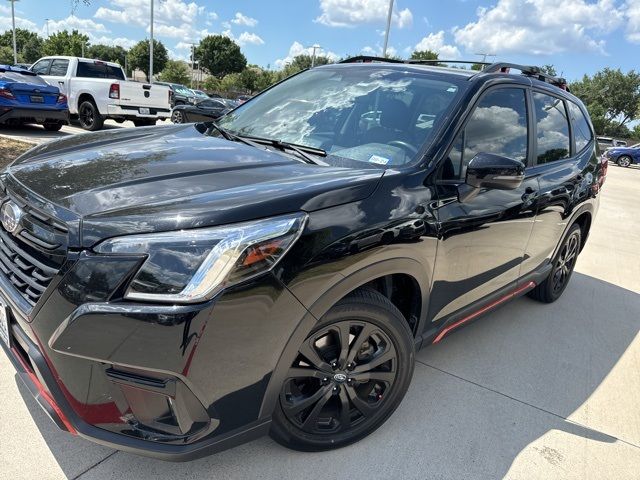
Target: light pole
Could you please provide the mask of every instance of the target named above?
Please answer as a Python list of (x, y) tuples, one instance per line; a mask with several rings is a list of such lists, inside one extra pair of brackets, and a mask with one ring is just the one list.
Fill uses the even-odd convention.
[(150, 23), (150, 41), (149, 50), (150, 54), (149, 65), (149, 81), (153, 84), (153, 61), (154, 39), (153, 29), (154, 27), (154, 0), (151, 0)]
[(12, 21), (13, 33), (13, 46), (14, 60), (14, 64), (17, 64), (17, 48), (16, 37), (15, 16), (15, 10), (14, 5), (17, 0), (8, 0), (11, 4)]
[(47, 37), (48, 39), (50, 35), (49, 28), (49, 23), (50, 19), (46, 18), (48, 19), (45, 19), (46, 23), (46, 27)]
[(390, 0), (389, 5), (387, 20), (387, 23), (385, 35), (383, 51), (383, 57), (385, 57), (386, 59), (387, 53), (388, 41), (391, 24), (392, 15), (394, 0)]
[(316, 44), (315, 44), (310, 47), (307, 47), (312, 49), (312, 62), (311, 67), (312, 69), (315, 65), (316, 57), (316, 50), (321, 50), (322, 48), (320, 45)]

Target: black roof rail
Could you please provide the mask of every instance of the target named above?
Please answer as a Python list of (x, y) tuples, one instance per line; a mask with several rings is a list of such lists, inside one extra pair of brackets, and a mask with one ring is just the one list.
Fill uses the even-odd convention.
[(355, 56), (340, 61), (339, 63), (362, 63), (377, 62), (401, 64), (417, 64), (434, 65), (449, 64), (453, 63), (458, 64), (465, 64), (489, 66), (491, 63), (470, 61), (454, 60), (449, 60), (435, 59), (431, 60), (413, 59), (404, 60), (373, 56)]
[(479, 73), (485, 74), (488, 73), (509, 73), (510, 69), (520, 70), (523, 75), (535, 78), (540, 81), (553, 85), (565, 91), (569, 91), (568, 85), (566, 79), (561, 77), (550, 75), (542, 71), (541, 67), (533, 66), (529, 66), (512, 63), (498, 62), (488, 66)]

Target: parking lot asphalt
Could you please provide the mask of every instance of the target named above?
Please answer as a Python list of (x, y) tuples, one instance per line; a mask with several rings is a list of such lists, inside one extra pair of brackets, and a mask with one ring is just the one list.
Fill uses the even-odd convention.
[(640, 260), (640, 210), (635, 199), (640, 188), (640, 168), (610, 167), (600, 209), (573, 277), (561, 300), (547, 306), (526, 298), (517, 299), (419, 353), (412, 385), (400, 408), (378, 431), (355, 445), (331, 452), (307, 453), (289, 451), (266, 437), (201, 460), (180, 464), (168, 463), (110, 450), (60, 432), (30, 397), (4, 355), (0, 355), (0, 477), (10, 479), (252, 479), (390, 479), (640, 479)]

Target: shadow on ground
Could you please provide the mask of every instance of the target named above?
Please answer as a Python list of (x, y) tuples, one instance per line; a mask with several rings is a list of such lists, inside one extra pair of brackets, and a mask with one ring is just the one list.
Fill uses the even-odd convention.
[[(412, 385), (400, 408), (377, 432), (355, 445), (336, 451), (320, 453), (303, 453), (290, 451), (265, 438), (210, 457), (184, 464), (167, 463), (123, 453), (113, 455), (82, 475), (82, 479), (129, 478), (143, 479), (173, 478), (367, 478), (503, 478), (518, 456), (532, 443), (552, 430), (608, 445), (624, 440), (623, 448), (640, 445), (640, 425), (636, 408), (612, 418), (605, 416), (606, 404), (621, 393), (614, 388), (616, 381), (629, 382), (625, 387), (634, 392), (640, 383), (635, 370), (620, 374), (616, 368), (640, 330), (640, 295), (576, 272), (562, 299), (551, 305), (543, 305), (526, 298), (516, 300), (448, 337), (440, 344), (420, 351)], [(71, 479), (76, 473), (70, 466), (82, 452), (84, 441), (69, 443), (67, 435), (57, 431), (31, 399), (27, 399), (33, 418), (62, 469)], [(577, 448), (572, 454), (578, 464), (589, 454)]]

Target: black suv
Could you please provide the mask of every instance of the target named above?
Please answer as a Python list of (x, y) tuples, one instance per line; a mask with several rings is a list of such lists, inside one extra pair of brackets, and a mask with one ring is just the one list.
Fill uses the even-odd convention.
[(382, 424), (402, 401), (412, 376), (416, 349), (441, 341), (450, 332), (511, 299), (526, 293), (543, 302), (554, 302), (565, 290), (596, 213), (607, 164), (600, 164), (592, 125), (583, 104), (566, 90), (566, 84), (531, 67), (494, 63), (481, 72), (428, 65), (361, 58), (305, 71), (274, 86), (214, 123), (118, 130), (70, 137), (32, 149), (0, 175), (2, 193), (0, 241), (0, 343), (36, 399), (61, 428), (110, 447), (171, 460), (186, 460), (224, 449), (269, 432), (278, 442), (298, 450), (320, 450), (343, 446), (366, 436)]

